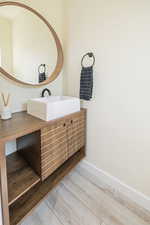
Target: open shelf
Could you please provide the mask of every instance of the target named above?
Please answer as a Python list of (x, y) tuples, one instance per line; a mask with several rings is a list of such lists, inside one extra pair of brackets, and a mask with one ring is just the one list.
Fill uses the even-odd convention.
[(7, 156), (6, 160), (7, 164), (7, 169), (8, 187), (8, 197), (9, 205), (13, 204), (15, 201), (23, 195), (31, 188), (39, 182), (40, 182), (40, 178), (39, 177), (28, 164), (17, 152), (16, 152), (12, 154), (8, 156)]
[(23, 218), (31, 213), (33, 208), (47, 195), (52, 188), (54, 188), (57, 183), (67, 174), (68, 174), (71, 169), (83, 158), (84, 158), (85, 155), (84, 148), (81, 149), (75, 154), (60, 167), (49, 177), (44, 182), (36, 184), (33, 188), (32, 188), (25, 194), (16, 201), (9, 207), (10, 215), (10, 225), (16, 225), (19, 223), (20, 223)]

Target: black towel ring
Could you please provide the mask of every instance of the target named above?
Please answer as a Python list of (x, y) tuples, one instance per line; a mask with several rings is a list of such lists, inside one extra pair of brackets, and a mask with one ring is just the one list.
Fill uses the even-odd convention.
[(84, 67), (83, 62), (86, 56), (89, 56), (90, 58), (93, 57), (93, 64), (90, 66), (93, 67), (95, 63), (95, 57), (93, 53), (91, 52), (88, 53), (86, 53), (82, 58), (81, 62), (81, 66)]
[[(46, 64), (40, 64), (38, 68), (38, 72), (41, 73), (43, 72), (46, 73)], [(40, 71), (43, 70), (42, 72)]]

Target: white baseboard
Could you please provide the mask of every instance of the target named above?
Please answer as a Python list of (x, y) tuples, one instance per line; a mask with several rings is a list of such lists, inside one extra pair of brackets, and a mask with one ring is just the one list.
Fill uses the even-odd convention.
[(85, 169), (90, 173), (91, 173), (97, 177), (101, 182), (102, 183), (109, 186), (114, 192), (122, 194), (128, 198), (130, 200), (134, 202), (138, 205), (147, 210), (150, 211), (150, 197), (147, 196), (131, 187), (122, 182), (117, 178), (102, 170), (98, 168), (92, 164), (85, 160), (82, 160), (78, 167)]

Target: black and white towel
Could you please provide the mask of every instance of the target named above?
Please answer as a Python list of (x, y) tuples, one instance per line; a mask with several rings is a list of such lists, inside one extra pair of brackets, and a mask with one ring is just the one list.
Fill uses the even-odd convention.
[(81, 73), (80, 84), (80, 99), (84, 100), (88, 100), (87, 101), (91, 99), (92, 98), (93, 86), (93, 66), (89, 66), (91, 67), (82, 67)]

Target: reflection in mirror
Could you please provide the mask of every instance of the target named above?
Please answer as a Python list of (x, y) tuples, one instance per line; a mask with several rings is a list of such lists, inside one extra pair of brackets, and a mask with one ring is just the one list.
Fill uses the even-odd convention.
[(53, 37), (45, 23), (37, 16), (30, 11), (26, 9), (16, 6), (10, 6), (6, 6), (0, 7), (0, 67), (1, 67), (10, 74), (11, 74), (17, 79), (23, 82), (31, 84), (38, 84), (46, 80), (50, 74), (54, 71), (57, 61), (57, 50), (54, 38)]

